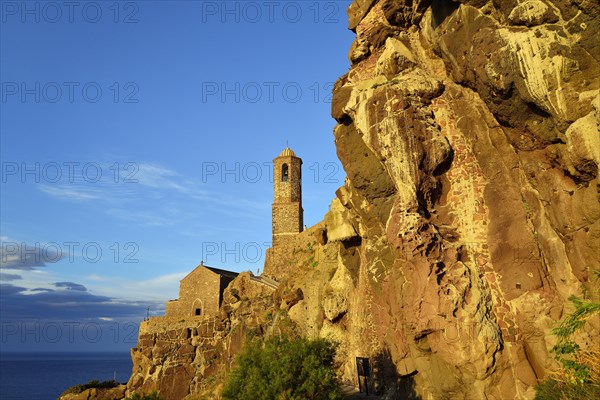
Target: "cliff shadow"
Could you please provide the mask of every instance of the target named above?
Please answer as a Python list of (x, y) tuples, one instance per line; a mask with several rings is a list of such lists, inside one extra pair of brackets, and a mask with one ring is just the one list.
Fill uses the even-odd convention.
[(449, 16), (460, 6), (460, 3), (449, 0), (432, 0), (431, 3), (432, 17), (431, 24), (432, 28), (436, 28)]
[(372, 387), (375, 394), (380, 395), (386, 395), (388, 399), (407, 400), (420, 400), (423, 398), (416, 393), (416, 385), (414, 378), (417, 372), (403, 376), (399, 374), (397, 368), (392, 359), (390, 351), (386, 348), (381, 352), (375, 355), (372, 359)]

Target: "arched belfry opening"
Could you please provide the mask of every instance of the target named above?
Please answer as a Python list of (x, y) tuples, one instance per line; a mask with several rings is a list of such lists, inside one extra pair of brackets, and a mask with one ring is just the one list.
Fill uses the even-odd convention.
[(284, 163), (282, 166), (282, 173), (281, 171), (282, 176), (281, 178), (283, 182), (288, 182), (289, 178), (289, 169), (288, 164)]

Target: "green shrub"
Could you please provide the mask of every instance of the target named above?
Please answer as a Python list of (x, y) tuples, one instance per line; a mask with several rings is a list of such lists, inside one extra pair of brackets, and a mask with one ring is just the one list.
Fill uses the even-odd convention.
[[(536, 386), (536, 400), (591, 400), (600, 398), (600, 349), (596, 347), (584, 351), (574, 339), (575, 333), (584, 327), (588, 320), (600, 313), (600, 302), (572, 296), (568, 298), (574, 306), (574, 311), (565, 317), (552, 332), (557, 338), (557, 342), (552, 351), (557, 361), (561, 364), (561, 368), (553, 373), (550, 377)], [(600, 272), (595, 271), (596, 278), (600, 280)]]
[(582, 384), (561, 382), (550, 378), (545, 380), (536, 386), (536, 395), (535, 400), (596, 400), (600, 398), (600, 385), (590, 383)]
[(558, 340), (557, 344), (552, 349), (556, 358), (562, 365), (568, 382), (582, 384), (590, 382), (590, 368), (591, 366), (581, 360), (582, 353), (580, 347), (572, 338), (575, 332), (581, 329), (589, 318), (600, 312), (600, 302), (596, 302), (589, 300), (583, 300), (571, 295), (569, 299), (576, 309), (562, 321), (559, 326), (553, 329), (553, 334), (557, 336)]
[(263, 341), (250, 341), (236, 359), (237, 367), (233, 370), (225, 384), (222, 395), (225, 400), (337, 400), (342, 398), (339, 384), (333, 366), (333, 360), (335, 353), (335, 345), (327, 340), (290, 339), (283, 337), (277, 337)]

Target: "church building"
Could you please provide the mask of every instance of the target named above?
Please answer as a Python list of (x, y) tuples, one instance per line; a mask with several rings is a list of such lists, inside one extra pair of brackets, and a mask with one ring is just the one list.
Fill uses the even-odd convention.
[[(272, 248), (267, 251), (267, 258), (272, 257), (274, 248), (287, 253), (287, 247), (292, 239), (303, 230), (303, 212), (302, 203), (301, 172), (302, 160), (287, 146), (273, 161), (274, 175), (274, 198), (272, 206)], [(224, 289), (237, 277), (238, 273), (207, 266), (202, 263), (180, 281), (179, 297), (175, 300), (168, 301), (166, 305), (166, 317), (183, 318), (196, 318), (211, 317), (217, 315), (223, 300)], [(265, 277), (257, 278), (259, 282), (264, 283), (270, 278), (279, 278), (284, 275), (279, 272), (277, 267), (271, 267), (267, 261), (265, 267)], [(275, 285), (276, 281), (271, 281), (270, 285)]]
[(211, 317), (217, 315), (218, 311), (223, 299), (223, 293), (225, 289), (238, 275), (238, 273), (206, 266), (202, 263), (180, 281), (179, 298), (166, 303), (166, 317), (203, 317), (207, 316)]

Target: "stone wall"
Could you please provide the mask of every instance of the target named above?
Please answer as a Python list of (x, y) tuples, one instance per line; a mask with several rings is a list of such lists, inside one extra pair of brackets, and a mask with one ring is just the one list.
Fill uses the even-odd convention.
[(178, 299), (173, 299), (175, 300), (170, 300), (166, 302), (166, 306), (165, 315), (174, 317), (177, 316), (182, 316), (185, 314), (181, 312), (179, 308), (179, 304), (180, 304)]
[(206, 380), (209, 376), (218, 374), (230, 367), (234, 356), (244, 342), (245, 330), (239, 329), (232, 333), (230, 325), (223, 323), (220, 318), (206, 318), (202, 319), (190, 318), (179, 321), (167, 318), (151, 318), (149, 323), (144, 323), (140, 330), (137, 346), (131, 350), (132, 359), (134, 364), (131, 378), (128, 383), (128, 395), (135, 393), (150, 393), (156, 390), (163, 399), (178, 400), (185, 398), (190, 394), (202, 391), (209, 384)]
[(263, 271), (265, 275), (278, 281), (285, 279), (292, 275), (299, 264), (307, 266), (319, 261), (314, 257), (314, 248), (316, 244), (319, 233), (323, 231), (324, 223), (320, 223), (310, 228), (299, 233), (286, 235), (281, 235), (279, 239), (274, 242), (272, 247), (267, 249)]
[(300, 202), (290, 202), (288, 203), (274, 203), (272, 206), (272, 228), (273, 232), (272, 245), (274, 246), (280, 242), (289, 240), (290, 236), (296, 235), (303, 230), (303, 210)]
[[(180, 281), (179, 297), (177, 301), (171, 301), (167, 302), (166, 315), (169, 317), (196, 317), (201, 318), (205, 316), (212, 316), (217, 315), (219, 309), (221, 298), (221, 282), (222, 278), (217, 274), (202, 266), (198, 266), (196, 269)], [(201, 309), (200, 315), (196, 315), (196, 309)]]

